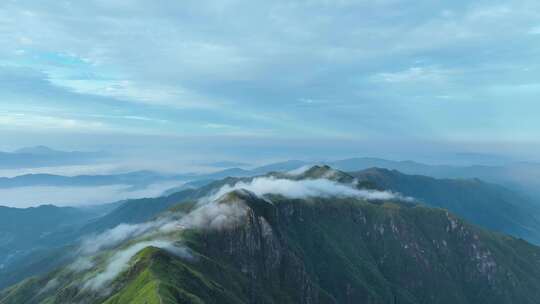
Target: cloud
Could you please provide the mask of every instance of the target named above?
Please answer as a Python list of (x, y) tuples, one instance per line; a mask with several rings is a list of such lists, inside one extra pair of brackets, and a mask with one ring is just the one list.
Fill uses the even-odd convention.
[(162, 217), (157, 220), (147, 222), (140, 224), (121, 224), (98, 235), (86, 237), (82, 242), (80, 249), (81, 254), (86, 255), (94, 254), (102, 250), (114, 247), (122, 243), (127, 240), (133, 239), (157, 229), (171, 220), (165, 217)]
[(376, 74), (371, 78), (375, 81), (379, 81), (389, 83), (420, 83), (418, 84), (427, 83), (438, 83), (447, 81), (449, 76), (456, 72), (434, 67), (412, 67), (402, 71), (392, 72), (384, 72)]
[(325, 197), (355, 197), (370, 200), (381, 200), (404, 199), (401, 195), (387, 191), (367, 190), (353, 188), (352, 186), (339, 183), (326, 179), (300, 180), (281, 179), (272, 177), (257, 177), (248, 182), (239, 182), (231, 186), (227, 184), (221, 188), (214, 194), (206, 199), (210, 201), (214, 201), (231, 191), (243, 189), (252, 192), (258, 196), (262, 196), (266, 194), (280, 194), (287, 197), (294, 198)]
[(68, 269), (75, 272), (80, 272), (88, 270), (94, 267), (95, 265), (94, 263), (90, 257), (79, 257), (73, 262), (67, 266)]
[(60, 130), (74, 132), (86, 132), (90, 131), (97, 132), (109, 131), (113, 129), (100, 121), (81, 120), (70, 118), (58, 117), (47, 115), (40, 115), (24, 113), (0, 113), (0, 128), (7, 129), (31, 128), (37, 125), (44, 129), (51, 130), (49, 131)]
[(199, 229), (208, 229), (219, 230), (228, 228), (240, 222), (247, 214), (248, 208), (242, 201), (235, 202), (219, 203), (217, 200), (197, 208), (189, 213), (176, 223), (180, 227)]
[[(219, 230), (229, 228), (241, 222), (247, 216), (248, 208), (241, 199), (234, 197), (231, 202), (226, 195), (234, 191), (248, 191), (258, 196), (262, 197), (267, 194), (279, 194), (291, 198), (330, 197), (351, 197), (369, 200), (397, 200), (412, 201), (412, 199), (393, 192), (361, 189), (357, 189), (350, 185), (341, 184), (324, 178), (309, 180), (294, 180), (269, 177), (258, 177), (246, 182), (238, 182), (233, 185), (225, 185), (210, 195), (199, 200), (198, 207), (179, 219), (163, 225), (158, 229), (163, 232), (169, 232), (174, 230), (190, 228), (197, 229), (214, 229)], [(308, 168), (302, 168), (296, 172), (289, 172), (289, 174), (303, 174)]]
[[(91, 121), (43, 113), (41, 115), (68, 120), (52, 122), (47, 119), (34, 119), (38, 125), (73, 125), (73, 120), (87, 129), (109, 128), (139, 132), (152, 130), (162, 134), (169, 131), (193, 133), (218, 132), (215, 128), (205, 128), (206, 123), (265, 129), (273, 136), (316, 136), (324, 132), (333, 136), (346, 136), (387, 131), (391, 127), (392, 135), (403, 133), (402, 125), (419, 125), (427, 119), (423, 109), (412, 109), (406, 105), (416, 94), (394, 86), (399, 82), (444, 80), (447, 76), (429, 67), (436, 66), (443, 70), (460, 70), (455, 86), (440, 88), (424, 87), (423, 94), (431, 96), (459, 96), (461, 92), (480, 91), (486, 85), (496, 86), (511, 81), (520, 82), (538, 76), (535, 50), (538, 43), (526, 33), (534, 33), (538, 23), (539, 3), (531, 0), (496, 3), (489, 1), (423, 2), (413, 7), (400, 0), (379, 1), (227, 1), (218, 5), (195, 1), (171, 1), (159, 4), (142, 1), (114, 4), (103, 1), (61, 2), (46, 5), (30, 1), (4, 1), (0, 8), (2, 56), (4, 64), (41, 71), (43, 76), (27, 81), (4, 82), (1, 98), (24, 106), (35, 105), (58, 109), (69, 108), (80, 114), (90, 110), (101, 113), (117, 113), (121, 116), (141, 116), (150, 111), (157, 121), (173, 121), (170, 127), (153, 126), (150, 122), (136, 128), (131, 122), (112, 122), (94, 121), (104, 126), (88, 125)], [(427, 136), (446, 138), (457, 127), (438, 118), (455, 116), (445, 109), (439, 113), (427, 110), (443, 130)], [(488, 98), (492, 107), (506, 103), (507, 97)], [(421, 125), (406, 131), (412, 136), (429, 128)], [(317, 101), (328, 101), (329, 106), (316, 107)], [(195, 114), (173, 108), (202, 110)], [(298, 100), (302, 100), (311, 107), (297, 107)], [(536, 72), (524, 73), (521, 68), (525, 66)], [(527, 100), (536, 100), (536, 95), (528, 93)], [(451, 109), (471, 108), (455, 104)], [(253, 116), (268, 117), (264, 123)], [(382, 81), (373, 84), (372, 74)], [(426, 65), (415, 65), (416, 60), (423, 60)], [(508, 52), (509, 42), (516, 47)]]
[(81, 256), (68, 266), (69, 269), (73, 271), (78, 272), (89, 270), (95, 266), (92, 256), (105, 250), (112, 249), (128, 241), (144, 236), (148, 237), (155, 233), (160, 228), (172, 222), (170, 218), (164, 216), (154, 220), (138, 224), (120, 224), (99, 234), (86, 236), (81, 241), (76, 254)]
[(59, 285), (60, 283), (57, 278), (52, 278), (54, 279), (48, 280), (46, 284), (38, 293), (39, 294), (45, 293), (52, 290), (56, 289)]
[(118, 275), (128, 267), (130, 261), (138, 252), (147, 247), (155, 247), (160, 248), (183, 258), (191, 258), (191, 255), (185, 247), (177, 247), (173, 242), (166, 240), (154, 240), (152, 241), (140, 242), (130, 246), (123, 250), (116, 252), (112, 257), (108, 259), (106, 269), (94, 277), (85, 282), (83, 287), (97, 291), (98, 290), (103, 290), (105, 284), (109, 283)]
[(531, 28), (528, 32), (529, 34), (534, 35), (540, 35), (540, 24), (539, 26), (535, 26)]

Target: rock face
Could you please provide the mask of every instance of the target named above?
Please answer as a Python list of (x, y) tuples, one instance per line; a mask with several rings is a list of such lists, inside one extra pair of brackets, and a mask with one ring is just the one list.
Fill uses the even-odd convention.
[(261, 295), (269, 291), (276, 291), (275, 297), (286, 299), (292, 303), (303, 303), (307, 304), (318, 303), (318, 292), (316, 286), (306, 269), (302, 256), (289, 248), (286, 237), (281, 233), (280, 228), (275, 226), (280, 216), (279, 211), (270, 201), (261, 199), (251, 195), (239, 192), (234, 202), (249, 205), (247, 215), (240, 225), (233, 228), (205, 235), (205, 244), (210, 251), (219, 254), (217, 258), (227, 260), (246, 277), (250, 283), (247, 290), (247, 297), (250, 303), (258, 303)]

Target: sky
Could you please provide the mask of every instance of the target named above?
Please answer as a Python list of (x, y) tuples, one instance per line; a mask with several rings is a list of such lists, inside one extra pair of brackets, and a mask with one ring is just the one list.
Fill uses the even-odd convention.
[(533, 0), (484, 1), (326, 0), (174, 1), (154, 0), (23, 1), (3, 0), (0, 4), (0, 151), (32, 145), (46, 145), (61, 149), (122, 151), (142, 155), (157, 151), (183, 158), (245, 159), (334, 158), (353, 156), (376, 156), (396, 158), (433, 158), (435, 154), (471, 152), (515, 155), (522, 158), (532, 158), (540, 152), (540, 102), (540, 2)]

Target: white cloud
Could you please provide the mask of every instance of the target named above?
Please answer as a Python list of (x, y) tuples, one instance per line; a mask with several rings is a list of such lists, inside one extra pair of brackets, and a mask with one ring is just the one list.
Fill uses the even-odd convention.
[(32, 128), (39, 125), (40, 129), (53, 130), (57, 130), (73, 132), (82, 132), (89, 131), (96, 132), (110, 130), (113, 128), (99, 121), (83, 120), (54, 116), (23, 113), (0, 113), (0, 128), (9, 129)]
[(160, 248), (168, 251), (184, 258), (190, 258), (191, 256), (185, 247), (177, 247), (173, 242), (166, 240), (152, 240), (154, 241), (149, 241), (137, 243), (123, 250), (117, 252), (107, 261), (107, 265), (104, 271), (98, 274), (94, 277), (85, 282), (84, 287), (94, 290), (102, 290), (105, 284), (110, 282), (118, 275), (127, 268), (131, 259), (141, 250), (150, 246)]
[(293, 198), (326, 197), (336, 196), (339, 197), (356, 197), (371, 200), (380, 200), (403, 199), (403, 197), (395, 193), (384, 191), (355, 189), (351, 186), (342, 184), (326, 179), (300, 180), (279, 179), (272, 177), (258, 177), (248, 182), (238, 182), (232, 186), (226, 185), (221, 188), (207, 200), (214, 201), (225, 194), (232, 191), (242, 189), (252, 192), (259, 196), (267, 194), (279, 194)]
[(84, 255), (91, 255), (105, 249), (111, 248), (118, 245), (127, 240), (135, 238), (148, 233), (166, 224), (170, 219), (163, 217), (158, 220), (146, 222), (141, 224), (121, 224), (102, 233), (96, 236), (90, 236), (83, 239), (80, 249), (80, 253)]
[(540, 35), (540, 25), (538, 26), (532, 27), (528, 32), (529, 34), (534, 35)]
[(52, 290), (58, 287), (60, 282), (59, 282), (57, 278), (52, 278), (54, 279), (49, 280), (44, 287), (40, 290), (38, 294), (41, 294)]
[[(209, 203), (199, 207), (189, 213), (176, 223), (173, 225), (179, 225), (179, 227), (193, 228), (198, 229), (212, 229), (221, 230), (232, 226), (240, 222), (247, 214), (248, 209), (242, 201), (222, 203), (217, 201), (213, 201)], [(173, 226), (164, 226), (165, 230), (175, 227)]]
[(88, 94), (98, 96), (111, 97), (121, 101), (123, 100), (132, 102), (171, 106), (178, 108), (213, 108), (220, 104), (216, 102), (211, 102), (204, 97), (177, 86), (142, 83), (129, 80), (120, 80), (110, 79), (106, 80), (88, 79), (74, 79), (56, 78), (52, 77), (50, 80), (52, 84), (63, 87), (80, 94)]
[(88, 270), (94, 267), (95, 265), (91, 258), (89, 257), (79, 257), (72, 263), (67, 266), (68, 269), (75, 272), (80, 272)]
[(394, 72), (384, 72), (378, 73), (372, 76), (372, 80), (377, 82), (396, 83), (396, 84), (401, 83), (409, 84), (412, 83), (422, 84), (429, 83), (439, 83), (447, 81), (451, 75), (457, 73), (454, 71), (452, 71), (435, 67), (412, 67), (405, 70)]
[[(403, 92), (397, 83), (444, 83), (450, 78), (458, 78), (458, 84), (443, 93), (453, 96), (479, 88), (475, 82), (504, 83), (507, 79), (531, 78), (513, 67), (525, 63), (535, 66), (534, 50), (537, 43), (525, 34), (537, 32), (539, 6), (538, 1), (527, 0), (504, 3), (454, 1), (411, 6), (400, 0), (366, 1), (227, 1), (218, 5), (195, 1), (170, 2), (161, 5), (140, 1), (105, 4), (101, 1), (40, 3), (28, 1), (4, 1), (0, 9), (2, 54), (7, 62), (44, 71), (55, 85), (52, 91), (60, 87), (91, 96), (107, 96), (107, 103), (130, 102), (126, 107), (169, 106), (214, 111), (205, 115), (161, 115), (177, 122), (169, 128), (175, 132), (187, 131), (217, 132), (215, 128), (205, 128), (205, 121), (244, 128), (255, 126), (270, 130), (265, 136), (296, 136), (325, 134), (330, 137), (355, 137), (360, 134), (400, 132), (398, 125), (419, 125), (415, 130), (421, 134), (430, 123), (421, 109), (410, 109), (399, 105), (401, 101), (416, 100), (417, 92)], [(492, 66), (501, 62), (509, 63), (508, 67), (495, 72), (487, 70), (476, 74), (470, 73), (477, 65)], [(420, 56), (426, 60), (426, 67), (413, 66), (400, 71), (400, 67), (411, 66)], [(446, 123), (434, 136), (452, 135)], [(378, 119), (359, 119), (353, 124), (346, 117), (374, 116)], [(250, 114), (268, 117), (266, 121), (250, 119)], [(461, 71), (458, 75), (448, 75), (444, 70)], [(380, 86), (368, 81), (373, 73)], [(230, 135), (254, 135), (233, 130)], [(284, 113), (292, 119), (286, 121), (279, 116)], [(437, 96), (440, 92), (426, 92), (427, 96)], [(509, 43), (518, 46), (508, 52)], [(437, 71), (429, 64), (439, 66), (443, 71)], [(491, 103), (506, 101), (496, 97)], [(318, 127), (324, 118), (326, 128)], [(426, 86), (425, 91), (439, 89)], [(324, 112), (316, 108), (325, 104)], [(24, 41), (32, 41), (31, 49)], [(166, 130), (155, 130), (162, 135)]]

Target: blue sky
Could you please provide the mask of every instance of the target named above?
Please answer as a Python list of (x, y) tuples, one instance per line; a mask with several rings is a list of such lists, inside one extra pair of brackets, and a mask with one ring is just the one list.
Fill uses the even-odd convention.
[(407, 158), (435, 153), (473, 152), (508, 153), (527, 157), (539, 153), (540, 106), (540, 2), (532, 0), (512, 1), (405, 1), (398, 0), (222, 1), (23, 1), (5, 0), (0, 3), (0, 133), (2, 150), (37, 144), (70, 149), (167, 149), (199, 155), (221, 151), (224, 157), (261, 155), (268, 158), (328, 157), (375, 155)]

